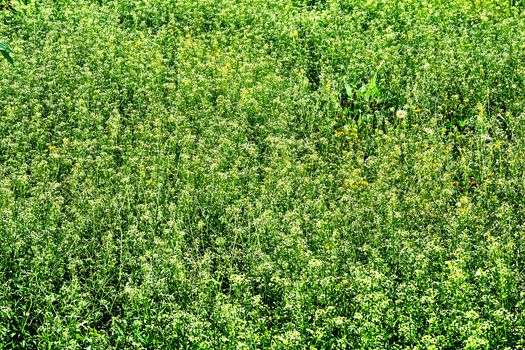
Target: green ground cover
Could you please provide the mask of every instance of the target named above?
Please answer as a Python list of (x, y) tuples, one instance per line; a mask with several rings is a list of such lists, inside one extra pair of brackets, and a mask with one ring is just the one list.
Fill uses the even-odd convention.
[(16, 11), (0, 11), (0, 41), (10, 46), (12, 63), (0, 58), (0, 349), (524, 349), (525, 341), (525, 9), (519, 1), (473, 0), (46, 0), (22, 2), (11, 1)]

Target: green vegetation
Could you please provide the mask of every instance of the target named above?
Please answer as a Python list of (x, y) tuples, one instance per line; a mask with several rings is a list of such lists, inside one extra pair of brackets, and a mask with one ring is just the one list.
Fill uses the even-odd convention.
[(4, 43), (1, 43), (0, 41), (0, 53), (9, 63), (13, 63), (12, 56), (11, 58), (10, 54), (12, 51), (10, 47)]
[(11, 3), (15, 11), (0, 11), (0, 40), (11, 46), (13, 63), (0, 59), (0, 349), (525, 349), (525, 9), (520, 1), (466, 0), (37, 0)]

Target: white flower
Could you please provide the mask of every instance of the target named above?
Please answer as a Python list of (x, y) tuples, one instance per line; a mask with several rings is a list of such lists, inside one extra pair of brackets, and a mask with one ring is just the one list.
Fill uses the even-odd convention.
[(407, 115), (407, 112), (403, 110), (398, 110), (396, 113), (396, 117), (399, 119), (405, 119)]

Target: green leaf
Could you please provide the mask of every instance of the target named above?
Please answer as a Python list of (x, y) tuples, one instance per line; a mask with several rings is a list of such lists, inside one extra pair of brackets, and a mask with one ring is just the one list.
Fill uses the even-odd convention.
[(353, 94), (353, 90), (351, 86), (349, 84), (345, 83), (345, 90), (348, 97), (351, 97)]
[(3, 51), (12, 52), (11, 48), (7, 45), (5, 43), (1, 43), (0, 41), (0, 50)]
[(5, 59), (11, 64), (13, 64), (13, 60), (11, 56), (10, 57), (10, 53), (12, 53), (12, 49), (7, 45), (4, 43), (0, 43), (0, 52)]
[(0, 50), (0, 52), (5, 59), (11, 64), (13, 64), (13, 60), (11, 56), (10, 57), (9, 52), (2, 50)]

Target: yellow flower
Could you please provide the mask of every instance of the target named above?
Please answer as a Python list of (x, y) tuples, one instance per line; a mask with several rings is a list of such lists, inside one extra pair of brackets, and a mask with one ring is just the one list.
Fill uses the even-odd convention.
[(49, 148), (50, 151), (52, 152), (57, 150), (59, 148), (57, 146), (53, 145), (52, 144)]

